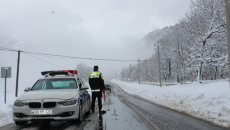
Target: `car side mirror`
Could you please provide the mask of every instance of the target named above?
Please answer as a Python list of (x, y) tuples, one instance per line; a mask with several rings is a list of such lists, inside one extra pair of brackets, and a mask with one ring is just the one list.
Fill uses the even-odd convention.
[(81, 89), (79, 90), (85, 90), (90, 88), (86, 85), (82, 85)]
[(30, 87), (27, 87), (23, 90), (26, 92), (28, 92), (30, 89)]

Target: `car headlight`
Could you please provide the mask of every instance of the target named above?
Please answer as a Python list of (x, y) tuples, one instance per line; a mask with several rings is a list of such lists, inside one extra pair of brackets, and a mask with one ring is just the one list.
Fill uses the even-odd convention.
[(65, 106), (72, 105), (76, 104), (77, 100), (75, 99), (69, 99), (67, 100), (66, 100), (62, 102), (58, 102), (58, 104), (61, 104)]
[(21, 107), (22, 107), (26, 104), (21, 101), (17, 100), (14, 102), (14, 106)]

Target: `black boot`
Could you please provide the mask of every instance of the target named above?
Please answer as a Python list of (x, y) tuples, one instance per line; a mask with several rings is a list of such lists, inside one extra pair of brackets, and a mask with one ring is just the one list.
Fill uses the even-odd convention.
[(102, 109), (100, 112), (102, 114), (106, 113), (106, 111)]

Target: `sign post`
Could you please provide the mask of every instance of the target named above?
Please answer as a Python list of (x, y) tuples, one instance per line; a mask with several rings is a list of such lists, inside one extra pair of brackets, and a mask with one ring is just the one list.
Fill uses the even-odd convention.
[(1, 67), (1, 78), (5, 78), (5, 97), (4, 101), (6, 105), (6, 94), (7, 86), (6, 88), (7, 85), (7, 81), (6, 83), (7, 79), (6, 81), (7, 78), (11, 78), (11, 67)]
[(6, 103), (6, 84), (7, 82), (6, 83), (7, 79), (6, 81), (7, 77), (7, 69), (9, 68), (4, 68), (5, 70), (5, 105)]

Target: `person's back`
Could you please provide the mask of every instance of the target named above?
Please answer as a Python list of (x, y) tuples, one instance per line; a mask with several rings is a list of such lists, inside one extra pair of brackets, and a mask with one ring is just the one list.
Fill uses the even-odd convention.
[(93, 71), (89, 76), (89, 84), (91, 88), (91, 90), (100, 89), (100, 90), (104, 88), (101, 86), (104, 86), (104, 83), (102, 74), (98, 71)]
[(105, 92), (104, 80), (102, 75), (98, 70), (98, 66), (94, 66), (94, 70), (89, 76), (89, 83), (91, 90), (92, 94), (92, 98), (91, 107), (92, 112), (94, 112), (95, 105), (95, 101), (97, 97), (98, 99), (98, 103), (99, 111), (100, 115), (101, 113), (105, 113), (104, 109), (103, 111), (102, 108), (102, 100), (101, 102), (102, 95), (102, 91)]

